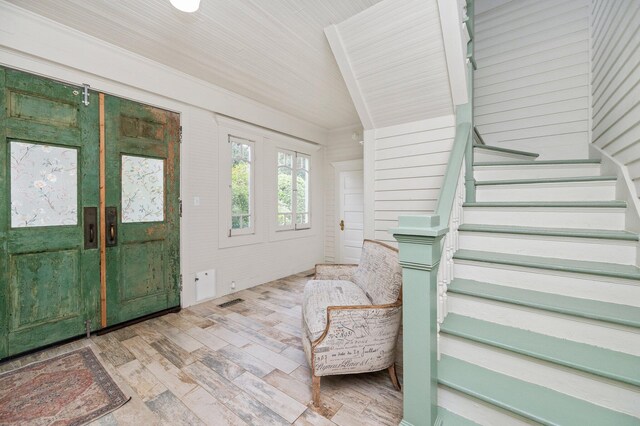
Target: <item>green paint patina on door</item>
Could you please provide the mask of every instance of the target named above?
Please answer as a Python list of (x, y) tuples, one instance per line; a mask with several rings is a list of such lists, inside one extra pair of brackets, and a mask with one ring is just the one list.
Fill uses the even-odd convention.
[(0, 358), (18, 353), (85, 333), (85, 321), (90, 320), (93, 330), (99, 326), (99, 250), (84, 248), (83, 207), (98, 207), (98, 110), (96, 102), (84, 107), (82, 103), (82, 88), (67, 85), (13, 70), (0, 67), (0, 174)]
[[(100, 327), (100, 275), (99, 232), (101, 219), (109, 226), (109, 215), (103, 218), (101, 214), (92, 226), (85, 222), (84, 208), (99, 208), (99, 94), (91, 92), (89, 106), (83, 104), (83, 88), (64, 84), (0, 66), (0, 235), (0, 359), (86, 333), (86, 320), (90, 320), (92, 332)], [(107, 304), (108, 326), (179, 305), (179, 114), (106, 95), (106, 206), (115, 208), (113, 235), (107, 227)]]
[[(178, 306), (180, 293), (179, 284), (179, 114), (107, 95), (105, 99), (107, 160), (106, 203), (108, 209), (115, 207), (117, 220), (113, 230), (115, 245), (107, 248), (107, 324), (112, 325), (162, 310)], [(111, 226), (107, 221), (107, 245), (111, 237)]]

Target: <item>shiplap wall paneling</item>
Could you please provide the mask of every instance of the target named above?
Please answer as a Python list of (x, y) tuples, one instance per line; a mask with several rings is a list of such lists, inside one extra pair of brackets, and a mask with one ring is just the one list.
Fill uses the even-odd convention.
[(329, 132), (325, 149), (324, 195), (325, 207), (324, 257), (326, 263), (332, 263), (336, 262), (335, 244), (337, 228), (336, 217), (338, 206), (336, 206), (335, 175), (335, 171), (332, 163), (336, 162), (363, 159), (363, 146), (356, 140), (351, 137), (355, 131), (358, 135), (362, 135), (362, 129), (359, 127), (352, 128), (340, 129)]
[(397, 226), (399, 215), (431, 214), (435, 208), (455, 135), (455, 116), (446, 116), (425, 121), (376, 130), (375, 145), (374, 221), (375, 239), (395, 244), (393, 237), (388, 231)]
[(592, 63), (593, 143), (615, 158), (627, 167), (638, 194), (640, 194), (640, 31), (640, 0), (594, 0), (591, 5), (592, 17)]
[(587, 158), (589, 142), (589, 0), (517, 0), (476, 15), (475, 54), (478, 68), (475, 73), (474, 112), (475, 122), (487, 144), (540, 153), (540, 159)]
[(453, 108), (437, 0), (385, 0), (344, 21), (336, 26), (358, 87), (372, 122), (372, 129), (452, 114)]

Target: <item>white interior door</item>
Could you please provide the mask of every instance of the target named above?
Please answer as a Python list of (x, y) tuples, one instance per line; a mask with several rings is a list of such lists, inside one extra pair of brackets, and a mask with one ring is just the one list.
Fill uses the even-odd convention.
[(337, 226), (338, 237), (338, 263), (358, 263), (360, 258), (364, 235), (363, 231), (364, 227), (363, 212), (363, 170), (339, 171), (338, 187), (339, 201), (339, 220)]

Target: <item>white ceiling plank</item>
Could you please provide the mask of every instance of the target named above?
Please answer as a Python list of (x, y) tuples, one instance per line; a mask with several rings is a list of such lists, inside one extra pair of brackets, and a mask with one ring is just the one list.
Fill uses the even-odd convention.
[(357, 110), (366, 129), (372, 128), (364, 124), (364, 110), (368, 119), (378, 128), (453, 114), (452, 92), (437, 0), (384, 0), (340, 23), (332, 30), (331, 35), (338, 40), (336, 50), (329, 31), (325, 30)]
[(357, 124), (359, 119), (339, 70), (332, 55), (323, 31), (326, 26), (340, 22), (378, 3), (381, 0), (202, 0), (200, 8), (196, 13), (190, 14), (179, 12), (171, 6), (168, 0), (104, 1), (70, 0), (43, 1), (39, 0), (5, 0), (10, 3), (109, 43), (249, 98), (327, 129)]

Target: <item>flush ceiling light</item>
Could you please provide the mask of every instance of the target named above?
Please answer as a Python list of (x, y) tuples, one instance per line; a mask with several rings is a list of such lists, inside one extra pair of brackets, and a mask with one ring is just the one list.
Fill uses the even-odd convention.
[(200, 0), (170, 0), (170, 3), (176, 8), (181, 11), (191, 13), (197, 11), (199, 7)]

